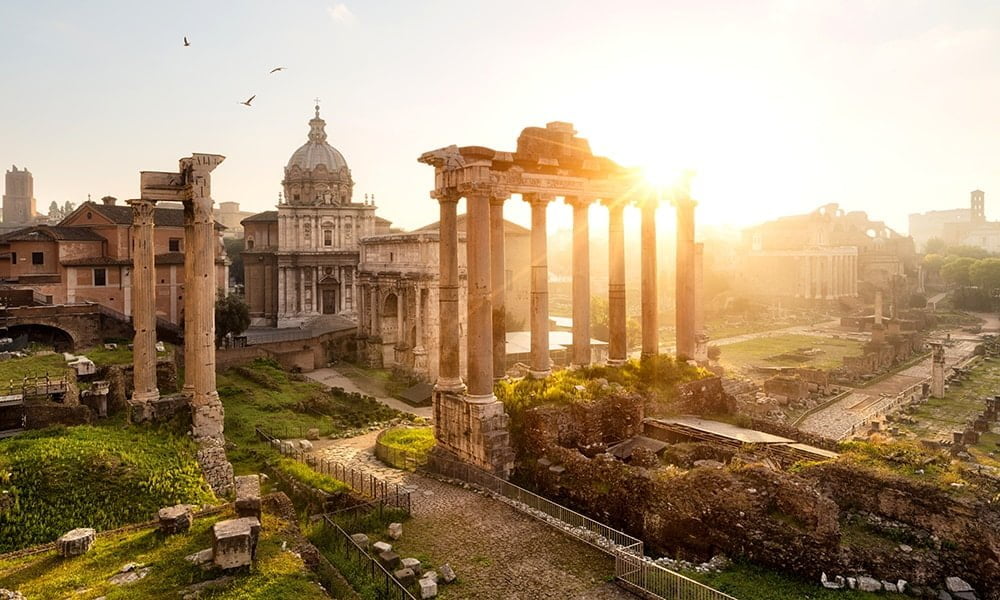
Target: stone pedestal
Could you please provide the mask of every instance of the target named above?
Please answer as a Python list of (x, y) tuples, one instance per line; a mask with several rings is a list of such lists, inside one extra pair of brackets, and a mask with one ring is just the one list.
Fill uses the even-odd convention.
[(212, 528), (213, 540), (213, 563), (221, 569), (231, 569), (243, 567), (249, 567), (254, 559), (260, 530), (260, 521), (254, 517), (247, 517), (222, 521), (215, 523)]
[(171, 535), (186, 532), (190, 527), (193, 521), (193, 512), (191, 506), (182, 504), (159, 509), (158, 514), (159, 528), (164, 534)]
[(91, 528), (78, 528), (70, 531), (59, 538), (56, 543), (59, 554), (65, 558), (81, 555), (89, 551), (96, 538), (96, 531)]
[(471, 402), (464, 394), (435, 390), (434, 395), (434, 419), (438, 447), (457, 458), (504, 478), (508, 476), (513, 466), (513, 455), (508, 429), (508, 417), (501, 402), (494, 400), (487, 402)]

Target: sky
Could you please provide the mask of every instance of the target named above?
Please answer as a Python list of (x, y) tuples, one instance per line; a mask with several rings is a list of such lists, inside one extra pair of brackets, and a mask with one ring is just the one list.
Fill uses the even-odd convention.
[[(6, 0), (0, 8), (0, 165), (26, 167), (34, 174), (39, 211), (46, 211), (50, 203), (138, 195), (139, 170), (176, 170), (177, 159), (198, 151), (227, 156), (213, 175), (213, 197), (255, 212), (274, 208), (288, 156), (304, 142), (317, 96), (331, 143), (345, 155), (355, 181), (355, 201), (374, 193), (380, 214), (406, 229), (437, 220), (437, 205), (429, 197), (433, 170), (415, 161), (422, 152), (455, 143), (513, 150), (521, 128), (570, 121), (596, 152), (627, 166), (641, 166), (665, 181), (682, 169), (694, 169), (693, 191), (701, 224), (742, 226), (836, 202), (847, 210), (863, 210), (905, 233), (908, 213), (967, 206), (971, 189), (986, 190), (987, 217), (1000, 218), (1000, 151), (1000, 3), (976, 0), (941, 2), (916, 0), (630, 1), (320, 0), (177, 2)], [(527, 204), (508, 202), (507, 217), (527, 225)], [(557, 227), (569, 213), (559, 205), (549, 219)], [(238, 104), (254, 93), (250, 108)]]

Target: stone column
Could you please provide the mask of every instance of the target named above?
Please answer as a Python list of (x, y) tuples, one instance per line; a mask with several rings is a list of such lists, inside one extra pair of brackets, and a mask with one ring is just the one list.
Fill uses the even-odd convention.
[(616, 365), (624, 364), (627, 359), (627, 326), (625, 280), (624, 233), (623, 215), (624, 205), (619, 201), (606, 200), (609, 211), (609, 282), (608, 286), (609, 306), (609, 364)]
[(938, 343), (932, 343), (932, 367), (931, 388), (930, 392), (932, 398), (943, 398), (945, 394), (945, 354), (943, 345)]
[(437, 196), (440, 210), (439, 253), (440, 274), (439, 289), (439, 375), (434, 388), (439, 391), (462, 392), (465, 388), (460, 376), (459, 341), (460, 337), (458, 313), (459, 305), (458, 238), (456, 218), (458, 195), (442, 194)]
[(703, 287), (704, 279), (704, 243), (695, 243), (694, 248), (694, 301), (693, 305), (694, 309), (693, 315), (694, 329), (696, 336), (703, 334), (705, 332)]
[(493, 342), (492, 338), (493, 324), (491, 293), (490, 202), (491, 189), (477, 184), (466, 195), (467, 208), (466, 231), (467, 274), (467, 397), (474, 402), (489, 402), (493, 400)]
[(659, 345), (658, 334), (657, 276), (656, 261), (656, 235), (655, 212), (659, 200), (651, 196), (641, 201), (641, 319), (642, 357), (654, 356), (658, 354)]
[(589, 233), (589, 199), (577, 197), (565, 199), (573, 208), (572, 299), (572, 340), (573, 346), (571, 364), (580, 366), (589, 365), (591, 361), (590, 330), (590, 276)]
[(551, 365), (549, 351), (549, 332), (546, 211), (548, 203), (553, 198), (539, 194), (525, 194), (523, 199), (531, 204), (531, 270), (530, 295), (531, 363), (529, 373), (532, 378), (544, 378), (551, 373)]
[(696, 343), (695, 317), (695, 233), (694, 211), (696, 203), (683, 191), (675, 201), (677, 218), (676, 283), (676, 306), (675, 310), (676, 324), (677, 356), (691, 359), (695, 357)]
[(876, 289), (874, 301), (874, 325), (882, 325), (883, 317), (883, 295), (881, 289)]
[[(363, 295), (358, 299), (360, 300), (358, 308), (357, 317), (356, 315), (359, 330), (358, 332), (360, 337), (368, 336), (368, 318), (369, 318), (365, 304)], [(365, 288), (362, 284), (362, 290)]]
[(825, 295), (827, 299), (833, 299), (835, 296), (835, 286), (834, 263), (834, 255), (827, 255), (825, 269), (826, 267), (826, 281), (827, 287)]
[(185, 285), (188, 304), (197, 307), (195, 317), (186, 319), (185, 338), (191, 345), (186, 344), (185, 369), (185, 379), (193, 384), (193, 393), (191, 397), (192, 427), (193, 438), (199, 445), (197, 457), (208, 482), (217, 493), (226, 493), (232, 488), (233, 470), (225, 455), (224, 410), (216, 390), (214, 305), (216, 293), (215, 265), (216, 241), (213, 212), (213, 201), (210, 194), (210, 172), (224, 159), (220, 155), (197, 155), (181, 161), (182, 172), (186, 172), (190, 186), (190, 199), (185, 201), (185, 228), (194, 244), (185, 248), (185, 263), (191, 262), (190, 276)]
[(296, 304), (296, 312), (301, 314), (307, 312), (307, 309), (305, 301), (305, 268), (300, 267), (295, 270), (298, 281), (298, 300)]
[(492, 295), (492, 335), (493, 379), (503, 379), (506, 374), (506, 327), (505, 318), (506, 314), (505, 289), (506, 280), (505, 249), (505, 230), (503, 214), (503, 206), (507, 196), (500, 195), (490, 196), (489, 204)]
[(134, 384), (132, 402), (137, 413), (132, 417), (142, 421), (149, 416), (146, 410), (149, 403), (159, 398), (156, 374), (155, 256), (154, 249), (154, 202), (147, 200), (129, 200), (133, 210), (132, 240), (134, 245), (131, 281), (133, 304), (132, 311), (134, 331), (134, 365), (133, 374)]
[[(186, 369), (188, 359), (194, 355), (194, 349), (195, 335), (188, 335), (197, 320), (198, 308), (194, 290), (192, 287), (194, 278), (193, 271), (193, 261), (190, 257), (190, 253), (195, 244), (195, 238), (193, 208), (190, 202), (183, 202), (184, 230), (184, 295), (184, 360)], [(187, 398), (193, 398), (194, 394), (193, 380), (185, 374), (182, 392)], [(283, 287), (280, 268), (278, 282), (279, 286), (278, 309), (276, 316), (280, 313)]]
[(339, 277), (340, 287), (336, 306), (337, 304), (336, 312), (338, 313), (343, 312), (346, 308), (346, 275), (347, 269), (341, 266)]

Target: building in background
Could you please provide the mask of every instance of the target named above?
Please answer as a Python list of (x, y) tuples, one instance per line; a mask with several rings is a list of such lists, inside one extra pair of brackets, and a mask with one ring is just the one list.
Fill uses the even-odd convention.
[(375, 201), (353, 202), (353, 180), (344, 156), (326, 141), (325, 123), (316, 106), (306, 143), (293, 153), (284, 170), (283, 189), (276, 211), (267, 211), (243, 219), (245, 292), (253, 324), (291, 328), (323, 314), (356, 314), (357, 270), (360, 259), (360, 241), (363, 237), (389, 232), (390, 222), (375, 215)]
[(26, 169), (18, 169), (15, 164), (5, 175), (5, 191), (3, 197), (2, 216), (3, 224), (7, 226), (15, 225), (24, 225), (32, 223), (37, 215), (36, 200), (33, 195), (33, 175)]
[(968, 208), (933, 211), (909, 215), (910, 234), (922, 250), (930, 239), (939, 238), (949, 246), (964, 245), (980, 247), (992, 252), (1000, 252), (1000, 222), (991, 222), (986, 220), (985, 209), (985, 193), (980, 190), (970, 191), (970, 203)]
[(223, 235), (227, 238), (242, 238), (244, 234), (244, 229), (241, 221), (255, 214), (248, 211), (240, 211), (238, 202), (228, 201), (219, 203), (213, 210), (213, 215), (216, 221), (222, 224), (225, 228)]

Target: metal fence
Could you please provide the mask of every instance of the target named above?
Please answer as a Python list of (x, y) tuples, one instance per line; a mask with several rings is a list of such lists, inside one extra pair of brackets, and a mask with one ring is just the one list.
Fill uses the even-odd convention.
[(664, 600), (736, 600), (735, 598), (654, 563), (644, 556), (643, 544), (641, 540), (558, 504), (467, 463), (448, 459), (438, 455), (431, 455), (427, 463), (427, 470), (443, 476), (461, 480), (479, 487), (510, 501), (514, 507), (612, 556), (615, 560), (615, 579), (628, 590), (646, 597)]
[(393, 448), (386, 445), (382, 442), (383, 436), (390, 430), (384, 430), (377, 436), (374, 448), (374, 455), (385, 464), (404, 470), (413, 471), (424, 466), (427, 462), (428, 458), (428, 452), (416, 452), (399, 448)]
[[(408, 591), (395, 577), (364, 548), (354, 541), (348, 533), (329, 515), (323, 515), (324, 526), (333, 532), (332, 538), (333, 542), (329, 550), (335, 552), (348, 562), (357, 566), (359, 573), (366, 577), (374, 588), (378, 598), (385, 600), (416, 600), (415, 596)], [(356, 587), (360, 587), (357, 583), (353, 582)], [(352, 510), (364, 507), (356, 507)]]
[(305, 464), (316, 471), (343, 482), (360, 495), (383, 502), (387, 505), (403, 510), (410, 515), (412, 508), (411, 493), (396, 483), (388, 482), (361, 470), (353, 468), (332, 460), (320, 458), (309, 454), (284, 442), (273, 432), (266, 430), (260, 426), (255, 426), (257, 438), (270, 444), (282, 454)]

